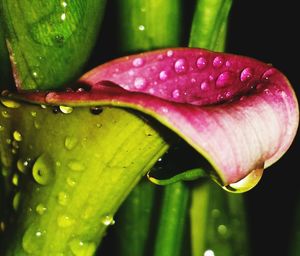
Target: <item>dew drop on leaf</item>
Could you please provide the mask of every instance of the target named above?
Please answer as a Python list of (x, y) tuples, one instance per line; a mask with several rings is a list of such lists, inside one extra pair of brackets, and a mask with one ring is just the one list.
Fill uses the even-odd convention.
[(5, 107), (10, 108), (19, 108), (20, 106), (20, 104), (19, 103), (9, 99), (3, 99), (5, 98), (1, 99), (1, 102)]
[(39, 157), (38, 157), (34, 164), (32, 168), (32, 175), (34, 179), (38, 184), (45, 185), (49, 184), (53, 179), (54, 177), (54, 166), (53, 162), (51, 158), (45, 154), (43, 154)]
[(115, 224), (115, 220), (114, 220), (112, 215), (104, 215), (101, 219), (102, 224), (106, 226), (114, 225)]
[(44, 205), (40, 203), (40, 204), (37, 205), (35, 211), (36, 209), (36, 211), (39, 215), (43, 215), (46, 211), (47, 209)]
[(68, 106), (59, 106), (60, 111), (65, 114), (67, 114), (72, 113), (73, 109), (72, 107)]
[(89, 255), (93, 255), (95, 253), (96, 249), (97, 248), (95, 243), (91, 242), (85, 242), (82, 240), (78, 238), (73, 238), (68, 244), (71, 251), (75, 256)]

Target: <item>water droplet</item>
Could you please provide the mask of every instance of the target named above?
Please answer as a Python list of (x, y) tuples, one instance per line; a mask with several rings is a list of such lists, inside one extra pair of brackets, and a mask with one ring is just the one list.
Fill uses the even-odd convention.
[(42, 215), (46, 212), (47, 208), (42, 204), (38, 204), (36, 207), (36, 209), (35, 209), (38, 214), (41, 215)]
[(179, 98), (180, 96), (180, 91), (177, 89), (175, 89), (172, 93), (172, 97), (175, 99)]
[(20, 104), (19, 103), (9, 99), (1, 99), (1, 103), (6, 107), (11, 108), (19, 108), (20, 106)]
[(216, 86), (220, 88), (220, 87), (224, 87), (232, 84), (235, 80), (235, 75), (234, 73), (229, 71), (224, 71), (226, 72), (221, 73), (218, 77), (216, 81)]
[(196, 62), (197, 67), (200, 71), (201, 70), (206, 67), (207, 63), (207, 60), (203, 57), (199, 57)]
[(138, 28), (140, 31), (144, 31), (145, 30), (145, 26), (143, 25), (139, 25)]
[(67, 205), (69, 198), (68, 194), (67, 194), (64, 192), (59, 192), (57, 196), (58, 203), (63, 206)]
[(50, 183), (54, 177), (54, 166), (53, 162), (50, 157), (49, 157), (45, 154), (43, 154), (39, 157), (38, 157), (34, 164), (32, 168), (32, 173), (34, 180), (38, 183), (42, 185), (46, 185)]
[(212, 210), (211, 214), (213, 218), (216, 218), (220, 216), (221, 215), (221, 211), (220, 210), (215, 208), (215, 209)]
[(114, 220), (112, 215), (106, 215), (101, 218), (101, 223), (102, 221), (103, 225), (108, 226), (113, 225), (115, 224), (115, 220)]
[(141, 58), (135, 58), (132, 63), (133, 66), (136, 67), (140, 67), (144, 64), (144, 60)]
[(222, 57), (218, 56), (214, 58), (213, 62), (213, 66), (217, 68), (220, 68), (223, 64), (224, 61)]
[(1, 125), (0, 126), (0, 132), (4, 131), (5, 129), (5, 127)]
[(188, 68), (188, 66), (187, 61), (183, 58), (181, 58), (177, 60), (174, 65), (175, 72), (179, 74), (183, 74), (183, 73), (187, 72)]
[(136, 77), (138, 78), (135, 78), (134, 84), (135, 88), (140, 89), (142, 89), (146, 86), (146, 82), (145, 78), (141, 77)]
[(66, 13), (62, 13), (61, 15), (61, 19), (63, 22), (66, 18)]
[(64, 144), (67, 149), (70, 150), (74, 149), (76, 146), (78, 142), (78, 139), (76, 137), (72, 137), (68, 136), (65, 139), (65, 140)]
[(4, 110), (2, 111), (1, 112), (1, 113), (4, 118), (10, 118), (10, 115), (8, 111)]
[(67, 165), (72, 171), (83, 171), (85, 168), (83, 164), (75, 160), (71, 160)]
[(33, 111), (30, 112), (30, 113), (32, 117), (36, 117), (37, 116), (37, 112)]
[(3, 232), (5, 231), (6, 227), (5, 223), (6, 222), (2, 221), (0, 223), (0, 231)]
[(97, 248), (95, 243), (91, 242), (84, 242), (81, 240), (77, 238), (73, 238), (68, 244), (70, 248), (70, 249), (74, 256), (90, 255), (94, 255), (95, 252)]
[(28, 165), (29, 164), (27, 160), (23, 161), (25, 160), (19, 159), (17, 162), (17, 168), (21, 173), (25, 173), (26, 169)]
[(16, 211), (18, 210), (20, 202), (20, 198), (21, 194), (22, 193), (18, 192), (14, 195), (12, 205), (13, 205), (13, 209)]
[(18, 174), (14, 173), (16, 174), (13, 174), (12, 179), (12, 183), (14, 186), (18, 186), (19, 184), (19, 178)]
[(64, 228), (69, 227), (73, 225), (75, 221), (74, 219), (67, 215), (63, 214), (63, 215), (58, 216), (57, 221), (57, 225), (60, 227)]
[(36, 224), (32, 224), (25, 232), (23, 236), (22, 242), (22, 246), (25, 252), (26, 252), (31, 255), (40, 255), (41, 250), (44, 244), (45, 240), (46, 231), (45, 230), (41, 230)]
[(102, 113), (103, 112), (103, 108), (100, 106), (95, 106), (90, 108), (90, 112), (95, 115), (98, 115)]
[(39, 122), (40, 121), (35, 120), (33, 123), (35, 128), (38, 129), (40, 129), (41, 125)]
[(228, 228), (224, 225), (222, 224), (218, 226), (217, 229), (218, 233), (223, 237), (227, 237), (228, 233)]
[(229, 192), (238, 193), (242, 193), (248, 191), (257, 185), (261, 178), (263, 174), (264, 169), (262, 168), (258, 168), (249, 173), (246, 177), (239, 181), (222, 187), (225, 190)]
[(67, 114), (72, 113), (73, 109), (72, 107), (68, 106), (59, 106), (60, 111), (65, 114)]
[(54, 36), (54, 43), (59, 44), (57, 45), (62, 45), (64, 43), (64, 39), (65, 40), (63, 35), (58, 35)]
[(76, 185), (76, 181), (72, 178), (71, 177), (67, 177), (67, 181), (66, 179), (67, 184), (71, 187), (74, 187)]
[(200, 85), (200, 89), (204, 91), (208, 90), (209, 88), (209, 82), (205, 81), (203, 81)]
[(160, 72), (159, 75), (159, 79), (162, 81), (166, 81), (168, 78), (168, 72), (164, 70)]
[(168, 57), (172, 57), (174, 53), (173, 50), (168, 50), (166, 54)]
[(269, 80), (270, 76), (274, 74), (275, 73), (275, 69), (273, 68), (271, 68), (269, 69), (263, 73), (262, 78), (261, 76), (262, 80), (268, 81), (266, 80)]
[(48, 108), (47, 107), (46, 105), (42, 104), (39, 106), (44, 109)]
[(15, 130), (13, 133), (13, 137), (15, 141), (21, 141), (22, 140), (22, 136), (21, 133)]
[(161, 106), (161, 111), (164, 113), (168, 113), (169, 112), (168, 108), (163, 106), (162, 108)]
[(243, 69), (240, 75), (240, 78), (241, 82), (245, 82), (250, 80), (253, 76), (253, 70), (251, 68), (247, 67), (248, 68)]
[(231, 62), (227, 60), (225, 63), (226, 68), (227, 67), (230, 67), (231, 66)]
[(215, 254), (213, 250), (209, 249), (205, 250), (205, 251), (203, 255), (204, 256), (215, 256)]

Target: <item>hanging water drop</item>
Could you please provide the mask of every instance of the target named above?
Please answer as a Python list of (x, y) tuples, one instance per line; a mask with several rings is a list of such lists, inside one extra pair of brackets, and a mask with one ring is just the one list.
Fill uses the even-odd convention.
[(275, 73), (275, 69), (273, 68), (271, 68), (269, 69), (263, 73), (262, 78), (261, 76), (262, 80), (268, 81), (270, 77), (271, 76)]
[(188, 70), (188, 65), (187, 61), (183, 58), (178, 59), (175, 63), (174, 66), (174, 68), (176, 73), (181, 74), (186, 73)]
[(9, 99), (1, 99), (1, 101), (2, 105), (3, 105), (8, 108), (19, 108), (20, 106), (21, 105), (17, 102)]
[(264, 169), (262, 168), (258, 168), (249, 173), (246, 177), (239, 181), (222, 187), (225, 190), (229, 192), (238, 193), (242, 193), (248, 191), (257, 185), (261, 178), (263, 174)]
[(103, 112), (103, 108), (100, 106), (95, 106), (90, 108), (90, 112), (95, 115), (98, 115), (102, 113)]
[(204, 256), (215, 256), (215, 254), (213, 250), (209, 249), (205, 250), (205, 251), (203, 255)]
[(54, 166), (53, 162), (50, 157), (49, 157), (45, 154), (43, 154), (39, 157), (38, 157), (34, 164), (32, 168), (32, 175), (34, 179), (38, 184), (42, 185), (46, 185), (50, 183), (53, 180), (54, 176)]
[(60, 111), (65, 114), (67, 114), (72, 113), (73, 109), (72, 107), (68, 106), (59, 106)]

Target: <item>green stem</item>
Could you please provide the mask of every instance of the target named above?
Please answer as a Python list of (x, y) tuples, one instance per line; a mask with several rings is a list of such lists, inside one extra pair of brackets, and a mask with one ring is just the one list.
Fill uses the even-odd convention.
[(189, 206), (189, 190), (187, 186), (182, 182), (178, 182), (166, 186), (163, 197), (162, 206), (159, 223), (158, 224), (158, 233), (156, 238), (154, 252), (154, 256), (176, 256), (180, 255), (182, 247), (183, 241), (183, 234), (186, 226), (187, 216), (187, 210)]

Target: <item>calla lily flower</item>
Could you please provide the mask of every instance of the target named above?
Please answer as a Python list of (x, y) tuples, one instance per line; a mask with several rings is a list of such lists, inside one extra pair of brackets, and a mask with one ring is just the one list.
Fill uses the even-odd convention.
[(299, 119), (298, 103), (293, 90), (287, 78), (278, 70), (270, 65), (249, 57), (209, 51), (204, 49), (194, 48), (175, 48), (157, 50), (129, 56), (114, 60), (99, 66), (82, 76), (79, 80), (80, 89), (63, 92), (56, 91), (40, 92), (21, 92), (13, 97), (39, 104), (44, 104), (70, 106), (100, 106), (109, 105), (118, 107), (135, 109), (153, 117), (176, 133), (207, 159), (212, 167), (210, 174), (216, 182), (220, 184), (229, 191), (238, 192), (246, 191), (256, 185), (265, 169), (277, 161), (290, 147), (297, 131)]

